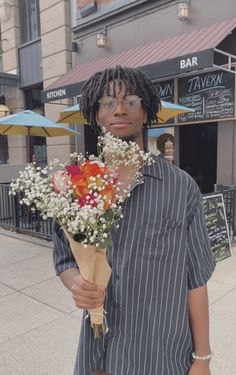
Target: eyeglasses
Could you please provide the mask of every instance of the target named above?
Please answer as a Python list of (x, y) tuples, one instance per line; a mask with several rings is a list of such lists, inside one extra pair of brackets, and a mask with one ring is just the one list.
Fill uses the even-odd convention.
[(102, 98), (98, 101), (100, 105), (100, 109), (106, 110), (107, 111), (112, 112), (116, 109), (118, 102), (122, 102), (123, 105), (125, 109), (129, 112), (133, 112), (140, 108), (141, 103), (142, 99), (139, 97), (135, 95), (129, 95), (122, 99), (117, 99), (111, 96), (107, 96)]

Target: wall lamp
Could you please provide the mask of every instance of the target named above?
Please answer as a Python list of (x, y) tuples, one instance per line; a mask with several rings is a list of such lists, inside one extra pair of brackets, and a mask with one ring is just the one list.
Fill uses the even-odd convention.
[(190, 0), (179, 0), (178, 7), (178, 19), (181, 21), (187, 20), (189, 17), (189, 10)]
[(80, 48), (78, 43), (74, 41), (72, 41), (71, 46), (71, 48), (72, 52), (79, 53), (80, 52)]
[(107, 39), (107, 29), (108, 28), (104, 27), (97, 33), (96, 38), (96, 43), (99, 48), (104, 48), (106, 47)]

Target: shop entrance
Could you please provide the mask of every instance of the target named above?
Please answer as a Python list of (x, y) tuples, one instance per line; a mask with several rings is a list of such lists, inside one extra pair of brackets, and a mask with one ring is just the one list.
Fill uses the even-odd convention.
[(213, 192), (216, 181), (217, 153), (217, 123), (207, 123), (209, 124), (179, 126), (179, 133), (180, 167), (191, 175), (197, 183), (202, 193), (206, 193)]

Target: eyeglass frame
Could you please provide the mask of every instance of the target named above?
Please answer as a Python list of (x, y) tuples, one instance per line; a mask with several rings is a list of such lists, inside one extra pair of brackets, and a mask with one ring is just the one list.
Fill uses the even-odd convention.
[[(112, 96), (106, 96), (101, 98), (98, 102), (100, 106), (100, 109), (110, 112), (112, 112), (116, 109), (119, 102), (122, 102), (122, 104), (127, 111), (130, 112), (134, 112), (140, 108), (141, 104), (141, 102), (143, 99), (136, 95), (128, 95), (124, 97), (126, 98), (120, 99), (122, 98), (118, 99)], [(137, 100), (137, 106), (134, 108), (130, 110), (130, 108), (127, 108), (127, 104), (125, 104), (126, 99), (130, 97), (134, 97), (139, 100)], [(110, 98), (113, 99), (113, 103), (114, 103), (111, 108), (107, 108), (102, 104), (102, 100), (106, 98)]]

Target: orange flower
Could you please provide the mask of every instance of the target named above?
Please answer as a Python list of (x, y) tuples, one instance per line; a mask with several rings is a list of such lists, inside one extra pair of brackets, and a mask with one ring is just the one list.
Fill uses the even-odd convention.
[(102, 173), (102, 171), (99, 165), (96, 163), (90, 161), (86, 161), (80, 168), (83, 173), (87, 176), (96, 176)]
[(76, 196), (80, 197), (85, 194), (88, 194), (89, 191), (88, 186), (88, 181), (86, 177), (78, 175), (75, 176), (71, 178), (71, 179), (73, 187), (74, 192), (76, 195)]
[(111, 184), (107, 184), (109, 185), (106, 185), (105, 189), (100, 192), (101, 196), (103, 197), (104, 203), (104, 209), (107, 211), (115, 201), (115, 189), (113, 185)]

